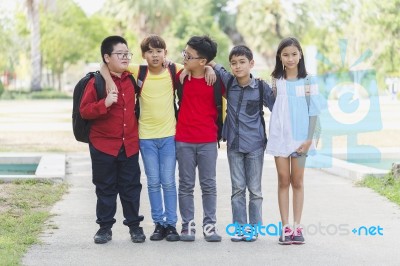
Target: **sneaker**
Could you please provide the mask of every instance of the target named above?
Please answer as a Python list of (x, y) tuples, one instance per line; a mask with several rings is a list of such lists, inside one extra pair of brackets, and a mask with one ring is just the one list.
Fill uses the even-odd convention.
[(231, 241), (234, 242), (240, 242), (244, 240), (244, 235), (240, 233), (235, 233), (235, 235), (231, 237)]
[(245, 228), (246, 235), (245, 233), (243, 236), (243, 241), (249, 242), (253, 242), (257, 240), (258, 236), (258, 234), (253, 234), (252, 231), (253, 231), (252, 228)]
[(178, 233), (177, 232), (175, 227), (171, 225), (168, 225), (165, 229), (166, 240), (169, 241), (179, 241), (180, 239), (180, 237)]
[(100, 228), (97, 232), (94, 237), (94, 243), (99, 244), (104, 244), (111, 240), (112, 238), (112, 232), (110, 228)]
[(180, 240), (183, 241), (187, 242), (194, 241), (195, 241), (195, 231), (193, 228), (190, 232), (186, 229), (185, 229), (181, 231)]
[(144, 235), (143, 228), (141, 227), (134, 227), (130, 229), (130, 231), (131, 239), (133, 243), (141, 243), (145, 242), (146, 236)]
[(164, 226), (159, 223), (156, 223), (154, 232), (151, 234), (150, 239), (150, 240), (155, 241), (163, 240), (165, 236), (165, 230)]
[(293, 232), (291, 228), (287, 227), (285, 229), (285, 236), (281, 235), (279, 239), (279, 244), (284, 245), (291, 245), (292, 243), (292, 236)]
[(216, 231), (212, 231), (208, 234), (203, 233), (204, 237), (204, 239), (208, 242), (221, 242), (222, 239), (221, 236), (216, 233)]
[(292, 239), (291, 239), (293, 244), (304, 244), (305, 242), (305, 240), (302, 233), (303, 228), (301, 227), (297, 227), (294, 231), (292, 235)]

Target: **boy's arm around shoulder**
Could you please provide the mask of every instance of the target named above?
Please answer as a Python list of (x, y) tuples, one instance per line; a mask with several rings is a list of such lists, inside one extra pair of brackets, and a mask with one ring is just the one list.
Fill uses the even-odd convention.
[(223, 84), (226, 90), (230, 88), (227, 88), (227, 87), (229, 80), (233, 77), (234, 79), (234, 75), (233, 75), (224, 68), (223, 66), (212, 61), (211, 63), (210, 61), (210, 66), (212, 66), (217, 73), (218, 73), (221, 78)]
[(97, 94), (94, 83), (95, 83), (95, 78), (92, 78), (87, 84), (87, 85), (83, 94), (80, 106), (80, 113), (83, 119), (96, 119), (107, 114), (108, 109), (105, 104), (105, 98), (98, 100)]
[(261, 80), (261, 83), (263, 87), (263, 105), (269, 109), (271, 111), (272, 111), (275, 101), (276, 98), (270, 85), (263, 80)]

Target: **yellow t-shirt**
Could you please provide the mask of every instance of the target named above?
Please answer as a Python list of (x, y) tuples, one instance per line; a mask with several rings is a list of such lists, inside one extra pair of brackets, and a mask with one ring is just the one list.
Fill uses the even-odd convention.
[[(175, 112), (173, 103), (174, 99), (174, 91), (170, 73), (168, 69), (164, 69), (166, 70), (160, 74), (154, 75), (148, 71), (147, 75), (145, 79), (139, 99), (140, 105), (139, 130), (139, 139), (148, 139), (163, 138), (175, 135), (175, 129), (176, 125)], [(131, 65), (128, 69), (133, 75), (136, 81), (138, 77), (139, 65)], [(180, 64), (176, 64), (177, 72), (184, 67)]]

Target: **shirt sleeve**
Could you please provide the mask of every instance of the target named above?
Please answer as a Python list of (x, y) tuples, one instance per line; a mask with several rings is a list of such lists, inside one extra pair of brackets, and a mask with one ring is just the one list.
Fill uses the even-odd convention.
[(97, 97), (97, 93), (94, 84), (95, 79), (93, 78), (88, 82), (83, 95), (82, 98), (80, 106), (80, 113), (83, 119), (96, 119), (107, 114), (108, 109), (105, 105), (105, 98), (98, 100)]
[(270, 111), (272, 111), (274, 103), (275, 103), (275, 96), (273, 92), (271, 86), (270, 88), (269, 84), (264, 81), (262, 81), (263, 89), (264, 90), (263, 95), (263, 105), (267, 107)]
[(220, 76), (225, 89), (229, 89), (227, 87), (229, 79), (234, 76), (229, 72), (221, 65), (220, 64), (216, 64), (214, 68), (214, 69)]

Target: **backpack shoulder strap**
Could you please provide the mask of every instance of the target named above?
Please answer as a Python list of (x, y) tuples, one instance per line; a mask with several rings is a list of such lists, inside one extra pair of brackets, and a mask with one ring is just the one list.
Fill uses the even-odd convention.
[(259, 79), (258, 81), (259, 95), (259, 103), (260, 113), (261, 111), (263, 115), (263, 102), (264, 92), (264, 88), (263, 81)]
[(226, 99), (228, 99), (228, 95), (230, 88), (231, 88), (235, 77), (233, 76), (231, 76), (228, 81), (226, 89)]
[(266, 133), (266, 129), (264, 117), (263, 104), (264, 90), (264, 86), (263, 81), (259, 79), (258, 81), (259, 95), (259, 105), (261, 120), (262, 125), (264, 130), (264, 134), (265, 144), (266, 145), (267, 136)]
[(183, 82), (183, 85), (179, 80), (175, 82), (176, 89), (175, 87), (176, 91), (176, 94), (178, 98), (178, 107), (180, 107), (182, 101), (183, 93), (183, 88), (184, 84), (187, 79), (187, 78), (186, 76)]
[(97, 96), (97, 100), (102, 99), (106, 97), (105, 88), (105, 81), (103, 77), (102, 76), (99, 71), (95, 71), (97, 72), (93, 72), (93, 75), (95, 79), (95, 83), (94, 84), (96, 90)]
[(218, 129), (217, 134), (218, 149), (219, 147), (220, 149), (220, 144), (219, 142), (222, 136), (223, 116), (222, 110), (223, 106), (222, 97), (222, 91), (221, 80), (220, 76), (217, 71), (216, 74), (217, 79), (215, 83), (213, 84), (214, 92), (214, 98), (217, 110), (217, 121), (216, 121)]
[(177, 83), (176, 78), (176, 67), (175, 63), (173, 63), (168, 65), (168, 70), (170, 74), (172, 82), (173, 88), (175, 90), (177, 85), (175, 84)]
[(135, 80), (133, 76), (134, 75), (129, 75), (129, 79), (130, 79), (134, 87), (135, 93), (136, 94), (138, 94), (140, 91), (140, 89)]
[(144, 82), (147, 76), (148, 70), (148, 66), (146, 65), (140, 65), (139, 68), (137, 82), (137, 86), (138, 84), (139, 90), (138, 95), (140, 95), (144, 84)]
[(173, 103), (176, 120), (178, 117), (178, 107), (176, 103), (176, 95), (175, 91), (176, 91), (178, 87), (178, 82), (180, 85), (180, 82), (176, 80), (176, 67), (175, 63), (173, 63), (168, 65), (168, 70), (170, 74), (173, 88)]
[(221, 110), (222, 112), (222, 92), (221, 79), (218, 73), (216, 71), (216, 75), (217, 79), (213, 85), (214, 89), (214, 97), (218, 112)]

